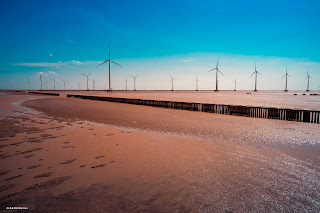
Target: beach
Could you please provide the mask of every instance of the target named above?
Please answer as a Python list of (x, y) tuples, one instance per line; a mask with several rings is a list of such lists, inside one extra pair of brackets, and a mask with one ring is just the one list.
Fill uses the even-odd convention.
[[(57, 97), (26, 94), (22, 92), (1, 92), (0, 97), (1, 128), (0, 143), (0, 198), (1, 208), (20, 206), (25, 207), (34, 212), (283, 212), (320, 211), (320, 126), (316, 124), (244, 117), (116, 103), (66, 98), (65, 94)], [(194, 95), (170, 93), (172, 95), (157, 94), (159, 99), (175, 100), (179, 101), (186, 100), (202, 101), (201, 95), (197, 100)], [(114, 97), (148, 98), (147, 93), (107, 93)], [(297, 106), (309, 106), (309, 101), (315, 103), (311, 106), (318, 110), (319, 103), (312, 97), (307, 96), (308, 100), (298, 102)], [(229, 93), (228, 96), (209, 101), (244, 100)], [(291, 93), (286, 106), (293, 106), (296, 101)], [(261, 104), (258, 97), (254, 103)], [(281, 103), (282, 96), (275, 103)]]

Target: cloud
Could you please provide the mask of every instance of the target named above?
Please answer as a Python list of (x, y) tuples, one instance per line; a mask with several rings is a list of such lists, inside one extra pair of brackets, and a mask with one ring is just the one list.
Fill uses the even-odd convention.
[(52, 57), (54, 55), (51, 53), (49, 53), (49, 56)]
[(57, 75), (57, 73), (53, 71), (48, 71), (47, 74), (50, 75)]
[(34, 67), (53, 67), (60, 68), (60, 66), (71, 65), (78, 65), (91, 64), (98, 63), (100, 62), (92, 61), (85, 61), (83, 62), (75, 60), (70, 60), (72, 61), (60, 62), (62, 61), (52, 63), (50, 62), (40, 62), (22, 63), (17, 63), (12, 65), (16, 65), (19, 66)]

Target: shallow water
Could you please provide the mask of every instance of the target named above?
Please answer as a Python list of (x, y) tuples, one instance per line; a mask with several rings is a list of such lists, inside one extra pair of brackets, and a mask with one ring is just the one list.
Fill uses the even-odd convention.
[(178, 101), (208, 103), (253, 106), (278, 107), (288, 108), (307, 109), (320, 110), (320, 95), (320, 91), (312, 92), (312, 94), (319, 94), (319, 95), (310, 95), (310, 93), (302, 92), (303, 91), (295, 92), (249, 92), (250, 94), (245, 93), (247, 92), (142, 92), (138, 91), (136, 92), (132, 91), (124, 92), (111, 92), (78, 91), (68, 91), (70, 92), (62, 91), (58, 91), (64, 94), (81, 94), (85, 95), (108, 96), (112, 97), (135, 98), (145, 99)]

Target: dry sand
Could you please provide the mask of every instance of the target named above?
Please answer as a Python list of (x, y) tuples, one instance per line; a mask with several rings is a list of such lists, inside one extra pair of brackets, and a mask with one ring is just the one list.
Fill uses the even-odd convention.
[(17, 93), (0, 93), (0, 166), (0, 205), (2, 209), (8, 206), (24, 206), (35, 212), (220, 212), (283, 212), (320, 211), (320, 148), (320, 126), (313, 124), (249, 118), (194, 112), (85, 100), (25, 95)]

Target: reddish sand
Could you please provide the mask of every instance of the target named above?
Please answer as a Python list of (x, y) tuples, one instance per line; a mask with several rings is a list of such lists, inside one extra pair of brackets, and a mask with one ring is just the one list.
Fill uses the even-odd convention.
[[(221, 115), (104, 102), (53, 97), (27, 96), (1, 93), (0, 98), (0, 162), (0, 203), (2, 209), (9, 206), (27, 207), (38, 212), (206, 212), (267, 212), (320, 211), (320, 182), (319, 147), (320, 133), (318, 125)], [(31, 107), (44, 113), (37, 112), (24, 107)], [(22, 103), (23, 107), (13, 102), (27, 101)]]

